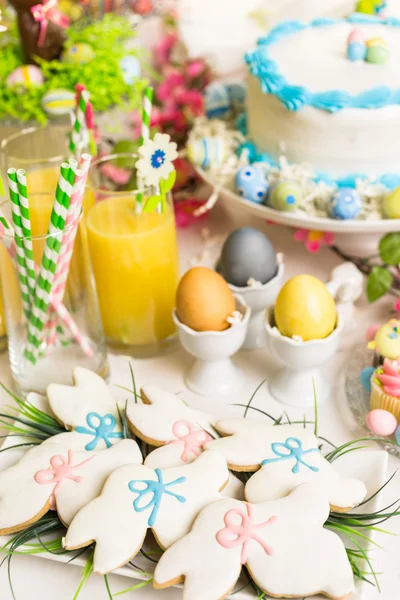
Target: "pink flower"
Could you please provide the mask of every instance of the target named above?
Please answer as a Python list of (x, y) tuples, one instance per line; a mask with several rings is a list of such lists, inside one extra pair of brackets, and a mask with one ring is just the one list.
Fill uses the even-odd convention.
[(185, 89), (184, 88), (178, 90), (176, 94), (176, 98), (177, 102), (183, 106), (190, 108), (190, 109), (194, 116), (201, 116), (204, 112), (204, 103), (203, 96), (200, 91)]
[(178, 41), (178, 37), (176, 33), (170, 33), (164, 37), (162, 41), (156, 46), (153, 51), (154, 61), (156, 67), (161, 68), (168, 64), (170, 61), (170, 55), (173, 48)]
[(206, 68), (205, 63), (201, 60), (195, 60), (187, 64), (186, 70), (188, 77), (193, 79), (198, 77), (204, 72)]
[(197, 221), (202, 221), (208, 218), (208, 212), (196, 218), (193, 213), (206, 202), (195, 198), (189, 198), (178, 202), (174, 204), (176, 223), (178, 228), (184, 228)]
[(294, 239), (299, 242), (304, 242), (306, 248), (309, 252), (314, 253), (318, 252), (324, 244), (328, 246), (332, 245), (334, 242), (334, 234), (329, 232), (311, 231), (303, 229), (298, 229), (294, 235)]
[(400, 298), (398, 299), (397, 299), (394, 305), (394, 310), (400, 314)]

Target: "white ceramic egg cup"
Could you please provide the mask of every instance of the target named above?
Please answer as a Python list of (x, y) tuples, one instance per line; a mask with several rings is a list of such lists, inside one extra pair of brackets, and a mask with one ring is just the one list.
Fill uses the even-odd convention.
[(225, 395), (237, 390), (245, 383), (245, 374), (232, 362), (231, 358), (243, 345), (246, 335), (251, 311), (241, 296), (235, 295), (237, 310), (242, 313), (243, 319), (238, 323), (221, 332), (211, 331), (197, 332), (182, 323), (173, 310), (173, 318), (178, 330), (179, 339), (184, 349), (196, 359), (189, 371), (185, 375), (185, 382), (188, 388), (197, 394), (206, 396)]
[(308, 408), (314, 404), (314, 384), (318, 403), (322, 403), (328, 398), (330, 391), (330, 385), (319, 369), (323, 364), (327, 363), (339, 348), (343, 329), (343, 318), (339, 309), (336, 329), (328, 337), (320, 340), (302, 341), (283, 336), (273, 322), (274, 311), (272, 306), (268, 312), (266, 324), (267, 345), (272, 355), (284, 366), (275, 372), (268, 382), (269, 390), (272, 396), (279, 402), (297, 408)]
[(228, 284), (233, 293), (241, 296), (251, 310), (251, 313), (246, 338), (242, 348), (250, 350), (266, 346), (265, 322), (266, 320), (266, 310), (273, 305), (282, 286), (285, 268), (282, 262), (279, 265), (277, 273), (275, 277), (261, 287), (248, 286), (243, 288)]

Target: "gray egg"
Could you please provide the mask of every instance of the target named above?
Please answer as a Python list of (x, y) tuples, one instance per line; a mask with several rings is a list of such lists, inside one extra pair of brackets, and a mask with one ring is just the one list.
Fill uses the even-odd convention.
[(228, 237), (224, 244), (218, 264), (218, 270), (227, 282), (238, 287), (247, 287), (249, 279), (251, 278), (264, 284), (271, 280), (277, 273), (278, 267), (276, 253), (271, 243), (265, 234), (257, 229), (249, 227), (242, 227), (232, 232)]

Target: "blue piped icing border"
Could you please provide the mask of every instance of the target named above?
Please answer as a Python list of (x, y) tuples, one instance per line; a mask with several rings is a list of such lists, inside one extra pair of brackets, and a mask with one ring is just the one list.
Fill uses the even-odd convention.
[[(361, 173), (353, 173), (336, 179), (324, 172), (317, 171), (313, 179), (316, 183), (321, 182), (334, 186), (341, 187), (347, 187), (356, 188), (357, 182), (359, 180), (364, 180), (368, 179), (368, 175)], [(239, 156), (243, 149), (247, 149), (249, 153), (249, 160), (251, 164), (259, 162), (265, 163), (271, 167), (279, 167), (279, 162), (270, 155), (270, 154), (259, 151), (255, 144), (251, 141), (247, 141), (238, 148), (237, 153)], [(392, 191), (400, 186), (400, 173), (388, 173), (380, 176), (375, 180), (385, 186), (388, 190)]]
[(249, 67), (250, 72), (259, 79), (262, 91), (267, 94), (274, 94), (284, 105), (289, 111), (296, 111), (307, 105), (322, 110), (335, 113), (347, 108), (364, 109), (378, 109), (391, 105), (400, 105), (400, 89), (395, 89), (385, 86), (378, 86), (357, 95), (353, 95), (343, 90), (331, 90), (324, 92), (313, 92), (306, 87), (290, 85), (284, 76), (280, 73), (278, 63), (269, 57), (269, 47), (288, 36), (300, 31), (316, 27), (323, 27), (346, 22), (353, 24), (380, 24), (400, 28), (400, 19), (391, 17), (385, 19), (365, 14), (356, 13), (345, 19), (319, 18), (314, 20), (310, 23), (305, 23), (297, 20), (283, 22), (271, 30), (268, 35), (258, 41), (256, 50), (247, 53), (245, 59)]

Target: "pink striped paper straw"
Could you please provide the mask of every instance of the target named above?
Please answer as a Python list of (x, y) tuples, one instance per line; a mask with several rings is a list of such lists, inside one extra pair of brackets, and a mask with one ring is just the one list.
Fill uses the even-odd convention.
[[(58, 307), (61, 303), (64, 296), (76, 236), (78, 228), (85, 188), (91, 161), (91, 156), (88, 154), (83, 154), (81, 158), (80, 167), (76, 174), (76, 178), (66, 219), (65, 233), (63, 237), (51, 295), (52, 304)], [(86, 355), (91, 357), (92, 351), (85, 337), (81, 335), (78, 329), (74, 327), (71, 333)], [(57, 324), (56, 318), (52, 315), (49, 325), (48, 340), (48, 347), (50, 347), (56, 342), (57, 334), (56, 328)]]
[(55, 309), (58, 316), (66, 327), (70, 332), (73, 337), (79, 345), (84, 353), (88, 357), (93, 357), (93, 351), (90, 345), (88, 338), (82, 334), (74, 320), (64, 305), (60, 303), (59, 305), (53, 305), (54, 310)]

